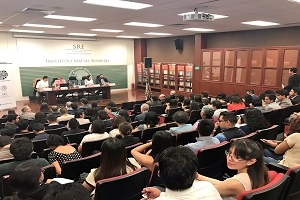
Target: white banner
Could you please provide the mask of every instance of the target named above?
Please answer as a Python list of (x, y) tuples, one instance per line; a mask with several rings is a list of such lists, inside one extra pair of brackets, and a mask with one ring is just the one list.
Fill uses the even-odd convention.
[(13, 80), (13, 75), (10, 64), (0, 64), (0, 110), (2, 110), (16, 107), (15, 90)]

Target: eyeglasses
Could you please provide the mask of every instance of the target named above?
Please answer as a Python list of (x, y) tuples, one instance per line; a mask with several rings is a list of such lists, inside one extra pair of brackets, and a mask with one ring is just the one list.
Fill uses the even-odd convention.
[(225, 120), (220, 120), (219, 118), (218, 122), (225, 122)]
[(244, 161), (244, 159), (243, 159), (238, 156), (236, 156), (232, 154), (227, 150), (225, 150), (225, 154), (226, 156), (231, 158), (233, 161), (237, 162)]

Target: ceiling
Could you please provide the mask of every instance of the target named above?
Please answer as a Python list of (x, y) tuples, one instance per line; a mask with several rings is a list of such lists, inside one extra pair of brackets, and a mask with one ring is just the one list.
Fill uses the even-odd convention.
[[(174, 36), (195, 34), (195, 32), (186, 31), (181, 29), (188, 28), (200, 28), (215, 29), (215, 32), (224, 32), (283, 27), (296, 26), (300, 26), (300, 4), (295, 3), (287, 0), (131, 0), (136, 2), (152, 4), (153, 7), (137, 10), (132, 10), (100, 6), (82, 3), (84, 0), (0, 0), (0, 7), (0, 31), (6, 32), (13, 28), (25, 30), (40, 30), (45, 31), (44, 34), (50, 35), (54, 34), (65, 35), (72, 32), (79, 33), (96, 33), (98, 37), (113, 37), (121, 35), (130, 36), (137, 36), (143, 38), (163, 37), (161, 36), (144, 35), (145, 32), (158, 32), (169, 33)], [(178, 14), (195, 10), (193, 8), (197, 8), (199, 12), (211, 13), (229, 16), (228, 18), (218, 19), (212, 22), (198, 21), (184, 21)], [(26, 8), (39, 9), (49, 11), (55, 11), (54, 15), (63, 15), (96, 18), (97, 20), (90, 22), (80, 22), (50, 19), (44, 18), (45, 13), (37, 11), (22, 12)], [(244, 21), (252, 21), (255, 20), (260, 20), (280, 23), (280, 26), (262, 27), (240, 24)], [(164, 26), (155, 28), (137, 27), (123, 25), (125, 22), (141, 22), (163, 24)], [(56, 25), (65, 26), (65, 28), (59, 29), (23, 27), (25, 23)], [(108, 33), (91, 31), (90, 29), (114, 29), (125, 30), (121, 33)]]

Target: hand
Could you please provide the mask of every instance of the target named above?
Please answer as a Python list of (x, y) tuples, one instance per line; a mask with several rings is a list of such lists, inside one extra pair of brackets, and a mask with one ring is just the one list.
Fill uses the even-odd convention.
[(273, 140), (270, 140), (262, 139), (260, 140), (269, 146), (274, 147), (278, 146), (277, 145), (277, 141)]
[(142, 193), (146, 195), (147, 197), (147, 199), (154, 199), (160, 196), (161, 191), (159, 189), (152, 187), (146, 187), (148, 188), (144, 188), (142, 191)]

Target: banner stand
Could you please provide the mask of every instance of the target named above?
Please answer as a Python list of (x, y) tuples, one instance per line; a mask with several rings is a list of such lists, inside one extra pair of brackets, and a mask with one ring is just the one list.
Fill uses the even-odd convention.
[(15, 89), (14, 86), (13, 77), (13, 73), (11, 69), (12, 67), (10, 63), (0, 63), (0, 111), (16, 107)]

